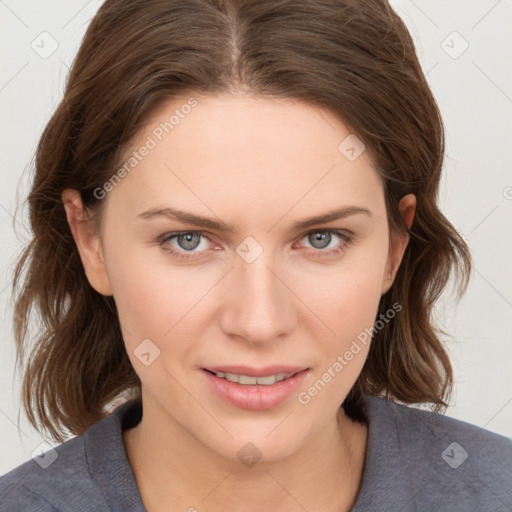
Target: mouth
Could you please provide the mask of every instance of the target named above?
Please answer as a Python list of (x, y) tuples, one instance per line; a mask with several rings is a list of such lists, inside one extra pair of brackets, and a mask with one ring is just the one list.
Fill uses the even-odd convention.
[(265, 376), (254, 376), (225, 372), (214, 372), (206, 369), (206, 371), (216, 376), (216, 377), (224, 379), (230, 382), (237, 383), (243, 385), (255, 385), (270, 386), (278, 382), (280, 382), (295, 375), (300, 372), (277, 373)]
[(307, 375), (309, 368), (289, 367), (273, 367), (259, 370), (246, 367), (221, 367), (217, 368), (202, 368), (211, 391), (226, 402), (239, 408), (253, 410), (261, 410), (273, 408), (282, 403), (297, 391)]

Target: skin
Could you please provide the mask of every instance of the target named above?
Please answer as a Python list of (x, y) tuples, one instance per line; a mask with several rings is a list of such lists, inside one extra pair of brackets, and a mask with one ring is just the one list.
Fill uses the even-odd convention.
[[(273, 364), (293, 364), (310, 369), (299, 391), (307, 390), (348, 348), (357, 335), (374, 324), (380, 297), (390, 288), (408, 242), (407, 235), (389, 233), (382, 182), (366, 151), (351, 162), (337, 148), (351, 132), (333, 113), (296, 102), (238, 94), (219, 96), (193, 95), (199, 103), (140, 163), (107, 194), (101, 231), (86, 221), (78, 191), (67, 188), (61, 195), (89, 283), (101, 294), (115, 296), (128, 356), (142, 383), (143, 417), (139, 425), (123, 433), (126, 450), (147, 510), (246, 511), (349, 510), (357, 496), (365, 466), (368, 426), (351, 421), (339, 407), (363, 368), (369, 343), (306, 405), (299, 403), (296, 393), (274, 408), (256, 411), (234, 407), (209, 390), (201, 367), (225, 364), (242, 364), (259, 368)], [(137, 217), (142, 211), (169, 206), (233, 224), (233, 234), (161, 217), (146, 220)], [(297, 222), (350, 204), (367, 208), (372, 215), (357, 214), (294, 232), (290, 226)], [(200, 254), (197, 259), (181, 260), (164, 249), (167, 245), (184, 254), (188, 248), (176, 238), (161, 245), (156, 240), (160, 235), (186, 230), (203, 232), (206, 237), (188, 253)], [(156, 127), (185, 103), (188, 96), (163, 103), (140, 131), (132, 147), (139, 148)], [(250, 235), (264, 251), (249, 264), (235, 250)], [(148, 337), (161, 353), (146, 367), (133, 352)], [(333, 234), (324, 248), (307, 235), (330, 228), (352, 232), (350, 243)], [(250, 468), (241, 463), (236, 453), (249, 441), (258, 448), (262, 459)], [(406, 225), (412, 226), (417, 198), (409, 194), (399, 204)], [(340, 254), (325, 254), (330, 248), (341, 248)]]

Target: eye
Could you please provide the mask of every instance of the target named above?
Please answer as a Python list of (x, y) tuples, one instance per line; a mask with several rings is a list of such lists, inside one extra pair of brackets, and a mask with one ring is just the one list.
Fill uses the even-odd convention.
[(208, 244), (206, 243), (201, 243), (202, 239), (209, 240), (201, 231), (188, 231), (186, 232), (177, 232), (165, 234), (158, 240), (163, 249), (167, 251), (181, 259), (200, 257), (202, 252), (206, 251)]
[[(208, 248), (208, 242), (212, 242), (202, 231), (188, 231), (184, 232), (175, 232), (164, 234), (157, 240), (160, 246), (174, 257), (183, 260), (187, 259), (191, 260), (203, 257)], [(343, 230), (327, 229), (317, 229), (306, 233), (300, 240), (306, 239), (311, 246), (313, 256), (323, 257), (341, 254), (346, 248), (351, 241), (351, 234)], [(305, 246), (299, 244), (300, 248)]]
[(175, 238), (180, 248), (188, 251), (195, 249), (199, 246), (202, 235), (200, 233), (192, 232), (190, 233), (184, 233), (175, 235), (170, 238)]
[(322, 230), (314, 230), (306, 233), (301, 240), (306, 239), (313, 249), (316, 249), (315, 253), (320, 256), (332, 255), (339, 254), (344, 251), (346, 247), (351, 241), (351, 237), (349, 233), (342, 230), (324, 229)]

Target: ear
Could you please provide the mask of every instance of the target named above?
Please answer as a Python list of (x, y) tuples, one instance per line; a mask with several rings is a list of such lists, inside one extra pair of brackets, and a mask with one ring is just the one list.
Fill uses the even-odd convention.
[[(409, 233), (392, 233), (390, 236), (390, 242), (388, 258), (382, 284), (381, 295), (385, 294), (391, 287), (393, 283), (404, 254), (406, 248), (410, 238)], [(406, 225), (410, 229), (412, 225), (416, 210), (416, 196), (413, 194), (408, 194), (402, 198), (399, 204), (399, 211)]]
[(75, 242), (88, 280), (92, 287), (99, 293), (106, 296), (112, 295), (112, 291), (105, 265), (103, 255), (100, 238), (95, 229), (94, 225), (86, 218), (79, 191), (72, 189), (66, 189), (61, 193), (61, 198), (64, 205), (68, 223)]

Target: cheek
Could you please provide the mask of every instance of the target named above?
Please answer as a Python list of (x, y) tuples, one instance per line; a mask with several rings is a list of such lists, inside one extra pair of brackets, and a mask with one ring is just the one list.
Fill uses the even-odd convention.
[(294, 279), (297, 294), (312, 311), (317, 313), (319, 317), (330, 329), (343, 338), (373, 324), (381, 295), (382, 281), (386, 260), (386, 248), (375, 244), (371, 250), (355, 253), (339, 264), (330, 268), (308, 272), (299, 272)]
[[(194, 337), (205, 321), (204, 308), (208, 303), (207, 296), (214, 287), (219, 277), (214, 268), (199, 272), (191, 269), (191, 267), (180, 269), (166, 260), (166, 253), (157, 247), (128, 249), (122, 244), (116, 244), (114, 238), (107, 256), (107, 269), (123, 331), (123, 335), (128, 349), (133, 349), (145, 338), (153, 339), (161, 348), (168, 347), (171, 339), (179, 335), (180, 339)], [(159, 255), (151, 259), (151, 253)], [(187, 348), (182, 344), (183, 349)]]
[[(384, 237), (349, 257), (339, 266), (331, 269), (324, 275), (311, 276), (306, 281), (304, 275), (300, 282), (305, 303), (317, 314), (321, 321), (316, 323), (316, 330), (311, 323), (310, 338), (315, 340), (318, 357), (314, 379), (303, 392), (301, 404), (308, 403), (314, 397), (315, 407), (322, 408), (336, 407), (344, 398), (361, 372), (367, 357), (370, 346), (381, 294), (382, 277), (386, 262), (387, 244)], [(326, 328), (321, 331), (317, 328), (323, 324)], [(326, 392), (319, 393), (325, 386)]]
[[(380, 297), (380, 288), (376, 283), (377, 274), (372, 274), (366, 266), (365, 272), (357, 272), (355, 268), (350, 274), (331, 281), (323, 296), (317, 295), (318, 302), (316, 307), (324, 324), (328, 326), (331, 332), (320, 338), (323, 342), (323, 353), (325, 357), (323, 364), (326, 368), (330, 367), (338, 355), (342, 355), (351, 350), (359, 356), (353, 358), (357, 360), (344, 370), (345, 378), (347, 373), (353, 373), (355, 377), (364, 363), (371, 339), (368, 334), (369, 330), (374, 324)], [(347, 354), (347, 359), (353, 360), (351, 355)]]
[[(108, 273), (127, 345), (131, 346), (146, 338), (164, 341), (177, 334), (194, 336), (208, 319), (212, 309), (220, 306), (222, 293), (229, 294), (220, 279), (227, 269), (220, 265), (207, 265), (200, 269), (187, 266), (180, 268), (168, 258), (164, 250), (158, 247), (129, 246), (130, 237), (119, 228), (108, 233), (105, 255)], [(322, 322), (316, 322), (316, 332), (311, 333), (314, 339), (330, 339), (329, 332), (334, 332), (340, 343), (344, 344), (374, 322), (381, 291), (383, 270), (386, 262), (387, 248), (385, 230), (380, 230), (384, 234), (371, 237), (358, 247), (351, 248), (338, 263), (328, 265), (307, 263), (300, 259), (286, 262), (282, 267), (274, 269), (283, 277), (284, 282), (292, 283), (293, 292), (303, 304), (297, 303), (296, 315), (303, 315), (303, 325), (312, 329), (312, 311)], [(318, 334), (323, 322), (328, 336)], [(211, 305), (212, 296), (217, 297), (216, 306)]]
[(343, 272), (332, 273), (330, 280), (323, 280), (323, 286), (317, 286), (304, 301), (311, 305), (311, 310), (318, 312), (318, 317), (326, 328), (322, 332), (318, 329), (319, 323), (310, 324), (310, 338), (315, 341), (314, 353), (315, 359), (315, 371), (310, 380), (301, 390), (297, 397), (298, 403), (314, 416), (316, 411), (319, 416), (326, 417), (325, 410), (335, 410), (344, 399), (359, 375), (365, 363), (371, 343), (373, 326), (375, 322), (380, 296), (381, 271), (382, 267), (376, 260), (372, 266), (369, 260), (360, 261), (355, 264), (345, 267)]

